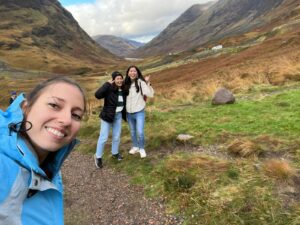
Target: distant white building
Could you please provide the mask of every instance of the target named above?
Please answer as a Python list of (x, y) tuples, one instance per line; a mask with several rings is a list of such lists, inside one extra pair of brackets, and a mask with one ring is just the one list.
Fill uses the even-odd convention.
[(222, 45), (219, 45), (212, 47), (211, 51), (212, 50), (219, 50), (223, 48), (223, 46)]

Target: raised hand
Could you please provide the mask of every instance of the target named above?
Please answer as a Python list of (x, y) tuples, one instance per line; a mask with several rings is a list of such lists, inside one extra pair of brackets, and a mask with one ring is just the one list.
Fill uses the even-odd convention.
[(145, 77), (145, 79), (146, 83), (150, 83), (150, 75), (149, 75)]

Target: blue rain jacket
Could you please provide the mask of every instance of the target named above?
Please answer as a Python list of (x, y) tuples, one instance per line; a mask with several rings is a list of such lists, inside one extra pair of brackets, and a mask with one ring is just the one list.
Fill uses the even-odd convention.
[[(57, 151), (50, 163), (46, 164), (42, 170), (36, 157), (28, 147), (25, 141), (18, 132), (20, 129), (20, 125), (23, 119), (23, 113), (20, 105), (24, 101), (24, 97), (21, 93), (5, 112), (0, 110), (0, 225), (60, 225), (64, 224), (63, 207), (63, 188), (60, 170), (62, 163), (74, 147), (78, 140), (73, 141), (68, 145)], [(46, 170), (52, 174), (52, 178), (49, 179), (45, 172)]]

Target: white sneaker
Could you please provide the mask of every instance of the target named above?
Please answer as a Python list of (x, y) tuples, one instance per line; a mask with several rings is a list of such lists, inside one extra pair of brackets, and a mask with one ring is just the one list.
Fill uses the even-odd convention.
[(135, 154), (139, 152), (139, 148), (137, 147), (133, 147), (129, 150), (129, 154)]
[(140, 156), (141, 158), (145, 158), (146, 157), (146, 153), (144, 149), (140, 149), (139, 153), (140, 151)]

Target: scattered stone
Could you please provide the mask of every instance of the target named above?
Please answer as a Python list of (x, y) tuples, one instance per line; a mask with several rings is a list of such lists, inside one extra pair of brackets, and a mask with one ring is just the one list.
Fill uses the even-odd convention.
[(186, 142), (193, 138), (195, 136), (192, 136), (188, 134), (179, 134), (176, 139), (177, 140), (181, 142)]

